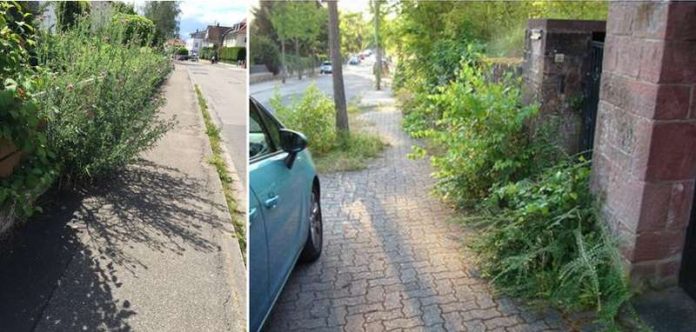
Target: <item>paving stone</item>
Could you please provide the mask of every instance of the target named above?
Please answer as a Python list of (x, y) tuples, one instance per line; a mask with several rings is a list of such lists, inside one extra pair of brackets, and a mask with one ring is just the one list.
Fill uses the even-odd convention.
[(535, 313), (506, 298), (495, 299), (486, 280), (480, 278), (472, 255), (462, 242), (476, 234), (448, 221), (456, 213), (430, 194), (434, 181), (430, 176), (432, 170), (428, 160), (410, 160), (406, 156), (416, 142), (401, 130), (401, 112), (393, 107), (384, 107), (379, 110), (361, 114), (362, 119), (375, 125), (369, 129), (381, 134), (391, 145), (363, 170), (340, 173), (321, 174), (325, 242), (323, 255), (314, 264), (298, 266), (291, 276), (268, 322), (268, 331), (286, 331), (305, 323), (304, 328), (352, 331), (482, 331), (486, 330), (535, 331), (550, 329), (563, 330), (564, 326), (557, 312)]

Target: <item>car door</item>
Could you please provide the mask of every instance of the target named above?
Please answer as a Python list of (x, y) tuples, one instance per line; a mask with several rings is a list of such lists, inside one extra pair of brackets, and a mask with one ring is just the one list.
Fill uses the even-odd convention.
[(273, 298), (271, 297), (269, 292), (267, 238), (261, 207), (257, 197), (251, 189), (249, 192), (249, 246), (249, 258), (250, 266), (249, 277), (250, 323), (253, 331), (256, 331), (262, 323), (272, 303)]
[(306, 203), (309, 193), (303, 184), (305, 181), (304, 176), (298, 168), (288, 168), (285, 162), (288, 154), (280, 149), (279, 134), (280, 124), (276, 121), (257, 103), (250, 102), (250, 126), (255, 123), (259, 125), (268, 138), (268, 152), (259, 157), (250, 159), (249, 178), (251, 189), (257, 196), (265, 227), (268, 259), (269, 296), (275, 298), (292, 270), (306, 239), (306, 226), (304, 231), (301, 223), (306, 212)]

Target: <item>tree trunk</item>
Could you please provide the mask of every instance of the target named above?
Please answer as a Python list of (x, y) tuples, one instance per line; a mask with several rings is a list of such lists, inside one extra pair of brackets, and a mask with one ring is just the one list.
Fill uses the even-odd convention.
[(374, 22), (375, 34), (376, 56), (375, 72), (376, 82), (376, 90), (381, 90), (382, 61), (382, 50), (380, 38), (380, 28), (379, 24), (380, 18), (380, 9), (381, 5), (380, 0), (373, 0), (374, 8)]
[(297, 66), (298, 81), (299, 80), (301, 80), (303, 71), (302, 65), (300, 57), (299, 40), (300, 39), (295, 38), (295, 42), (296, 58), (297, 58), (296, 61), (298, 61)]
[(284, 40), (281, 40), (281, 54), (282, 52), (281, 66), (282, 84), (286, 83), (287, 71), (286, 61), (285, 52), (285, 44)]
[(349, 127), (343, 76), (340, 49), (339, 20), (336, 0), (327, 1), (329, 18), (329, 42), (332, 67), (332, 71), (334, 98), (336, 110), (336, 128), (339, 134), (349, 135)]

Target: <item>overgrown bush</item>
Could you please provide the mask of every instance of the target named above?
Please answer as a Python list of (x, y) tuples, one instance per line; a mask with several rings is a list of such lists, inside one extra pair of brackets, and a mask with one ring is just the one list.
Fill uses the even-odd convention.
[(271, 106), (275, 109), (276, 113), (286, 126), (293, 129), (304, 133), (308, 139), (309, 145), (313, 152), (319, 154), (326, 153), (336, 145), (335, 112), (333, 101), (327, 97), (313, 84), (307, 88), (302, 96), (299, 100), (295, 100), (289, 105), (285, 105), (277, 92), (270, 101)]
[(134, 43), (143, 46), (151, 44), (154, 36), (155, 26), (153, 22), (149, 19), (140, 15), (117, 13), (111, 18), (111, 24), (121, 25), (121, 32), (122, 32), (120, 40), (125, 44), (130, 43)]
[(502, 291), (511, 295), (533, 300), (547, 300), (566, 311), (573, 311), (591, 308), (597, 311), (601, 320), (611, 324), (621, 307), (630, 297), (631, 293), (623, 271), (615, 244), (606, 233), (596, 213), (595, 202), (589, 190), (590, 167), (588, 162), (567, 160), (547, 169), (537, 177), (514, 183), (498, 185), (482, 205), (479, 217), (469, 219), (481, 226), (481, 232), (474, 240), (473, 248), (479, 253), (482, 271)]
[(250, 39), (250, 49), (252, 64), (262, 64), (266, 65), (267, 69), (275, 75), (279, 73), (281, 64), (280, 53), (278, 47), (272, 40), (265, 36), (260, 35)]
[(42, 78), (41, 88), (45, 91), (38, 100), (43, 114), (48, 120), (46, 131), (49, 149), (53, 151), (65, 177), (74, 180), (83, 180), (107, 174), (133, 161), (139, 153), (151, 147), (165, 132), (170, 126), (170, 122), (158, 117), (157, 108), (163, 103), (158, 94), (159, 87), (172, 68), (168, 58), (148, 47), (141, 47), (137, 41), (125, 44), (120, 43), (124, 28), (116, 23), (101, 31), (93, 32), (85, 22), (81, 22), (74, 28), (60, 35), (44, 35), (39, 43), (38, 54), (41, 64), (49, 70)]
[(33, 99), (36, 88), (36, 70), (29, 63), (29, 53), (24, 46), (35, 45), (34, 29), (24, 21), (29, 17), (24, 15), (19, 4), (11, 2), (0, 2), (0, 145), (6, 146), (12, 143), (23, 155), (21, 162), (9, 177), (0, 179), (0, 209), (14, 211), (14, 215), (22, 217), (28, 216), (34, 211), (33, 202), (52, 182), (55, 176), (55, 170), (50, 159), (52, 154), (46, 145), (46, 136), (40, 129), (43, 119)]
[[(505, 183), (522, 179), (555, 161), (553, 145), (537, 137), (534, 145), (525, 128), (527, 121), (538, 113), (537, 106), (523, 106), (518, 82), (509, 77), (498, 83), (487, 82), (480, 66), (470, 61), (463, 61), (455, 80), (438, 89), (436, 93), (421, 97), (423, 105), (419, 110), (420, 118), (410, 117), (410, 125), (421, 129), (411, 132), (415, 137), (427, 137), (444, 152), (432, 157), (432, 163), (436, 170), (434, 174), (438, 180), (437, 191), (447, 199), (461, 206), (470, 206), (488, 194), (491, 187), (497, 183)], [(435, 122), (433, 126), (414, 122), (428, 117)]]

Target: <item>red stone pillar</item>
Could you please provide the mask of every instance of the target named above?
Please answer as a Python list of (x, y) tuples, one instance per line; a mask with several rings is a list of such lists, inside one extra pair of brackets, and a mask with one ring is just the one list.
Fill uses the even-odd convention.
[(622, 253), (629, 267), (633, 281), (648, 280), (657, 285), (674, 285), (677, 281), (683, 247), (693, 199), (696, 174), (696, 2), (611, 2), (608, 19), (593, 166), (593, 188), (603, 200), (602, 213), (612, 230), (620, 237)]

